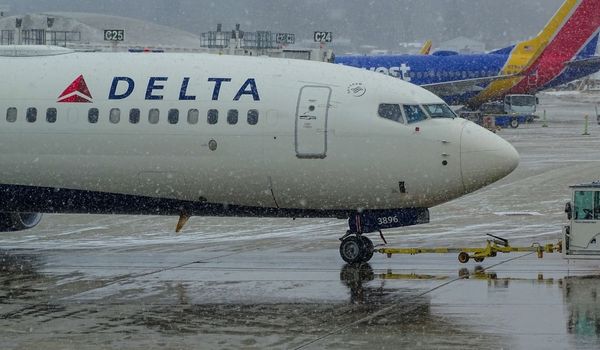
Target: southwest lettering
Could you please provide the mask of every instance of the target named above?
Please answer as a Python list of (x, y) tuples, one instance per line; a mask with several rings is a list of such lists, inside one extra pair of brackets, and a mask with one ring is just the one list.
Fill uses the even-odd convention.
[[(133, 91), (135, 86), (135, 82), (131, 78), (127, 77), (114, 77), (109, 94), (109, 100), (117, 100), (124, 99), (130, 96)], [(124, 93), (117, 93), (118, 86), (120, 82), (127, 83), (127, 87)]]

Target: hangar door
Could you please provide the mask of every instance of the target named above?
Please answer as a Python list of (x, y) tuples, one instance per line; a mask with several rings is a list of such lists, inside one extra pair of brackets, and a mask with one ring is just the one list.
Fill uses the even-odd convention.
[(296, 113), (295, 134), (295, 149), (298, 158), (325, 158), (327, 150), (327, 122), (329, 106), (329, 102), (331, 94), (331, 88), (324, 86), (304, 86), (300, 91)]

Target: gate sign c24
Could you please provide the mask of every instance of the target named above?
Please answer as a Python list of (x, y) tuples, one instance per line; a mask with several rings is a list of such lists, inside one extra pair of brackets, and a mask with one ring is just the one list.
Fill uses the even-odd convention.
[(124, 41), (124, 30), (122, 29), (110, 29), (108, 30), (104, 30), (104, 40), (107, 41)]
[(317, 42), (323, 43), (326, 42), (332, 42), (332, 32), (329, 32), (317, 31), (315, 32), (314, 33), (314, 41)]

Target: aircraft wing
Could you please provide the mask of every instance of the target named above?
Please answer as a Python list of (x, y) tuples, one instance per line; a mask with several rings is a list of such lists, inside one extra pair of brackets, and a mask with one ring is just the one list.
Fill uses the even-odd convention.
[(591, 68), (594, 66), (600, 65), (600, 56), (592, 56), (592, 57), (581, 59), (570, 61), (565, 63), (568, 67), (579, 68)]
[(481, 91), (485, 88), (479, 85), (486, 84), (493, 81), (515, 77), (515, 75), (500, 75), (498, 76), (494, 76), (451, 81), (420, 85), (424, 88), (439, 96), (451, 96), (465, 93), (466, 92)]

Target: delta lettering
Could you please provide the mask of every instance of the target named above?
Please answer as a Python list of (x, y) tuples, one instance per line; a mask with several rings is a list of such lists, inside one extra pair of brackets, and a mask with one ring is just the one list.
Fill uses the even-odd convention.
[[(133, 93), (136, 88), (136, 83), (132, 78), (124, 76), (114, 77), (111, 86), (109, 94), (109, 100), (122, 100), (127, 98)], [(145, 95), (144, 100), (163, 100), (164, 96), (161, 92), (165, 89), (166, 85), (169, 81), (169, 77), (150, 77), (146, 85)], [(248, 78), (239, 88), (232, 101), (238, 101), (244, 98), (251, 98), (255, 101), (260, 101), (257, 85), (254, 78)], [(212, 100), (216, 101), (220, 99), (221, 88), (226, 84), (231, 84), (232, 78), (226, 78), (210, 77), (207, 81), (213, 85)], [(190, 77), (184, 77), (180, 85), (178, 100), (183, 101), (192, 101), (197, 99), (197, 96), (188, 93), (188, 89), (191, 79)]]

